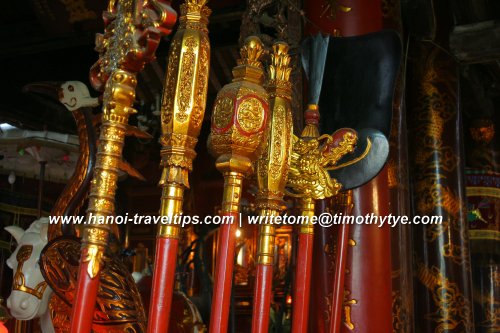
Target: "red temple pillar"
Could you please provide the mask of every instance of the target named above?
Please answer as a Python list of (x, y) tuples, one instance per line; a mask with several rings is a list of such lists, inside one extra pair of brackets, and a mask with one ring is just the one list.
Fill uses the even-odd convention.
[[(388, 225), (382, 228), (372, 225), (351, 225), (349, 233), (349, 244), (345, 280), (344, 299), (341, 332), (368, 332), (372, 333), (392, 331), (391, 244), (390, 231)], [(382, 1), (369, 1), (353, 0), (336, 2), (331, 1), (305, 2), (305, 12), (310, 22), (307, 27), (306, 34), (313, 34), (319, 31), (333, 35), (337, 31), (343, 36), (354, 36), (379, 31), (383, 28)], [(353, 215), (364, 215), (372, 213), (379, 215), (387, 215), (390, 211), (390, 196), (387, 165), (374, 180), (353, 191)], [(311, 303), (314, 310), (311, 314), (310, 330), (316, 332), (329, 331), (331, 312), (331, 303), (332, 283), (327, 283), (324, 295), (313, 291)], [(325, 270), (329, 280), (333, 279), (333, 272), (329, 268), (330, 262), (324, 258), (333, 255), (321, 253), (333, 248), (333, 239), (337, 239), (335, 228), (326, 229), (319, 227), (315, 231), (317, 243), (315, 249), (313, 265), (315, 272), (325, 276)]]

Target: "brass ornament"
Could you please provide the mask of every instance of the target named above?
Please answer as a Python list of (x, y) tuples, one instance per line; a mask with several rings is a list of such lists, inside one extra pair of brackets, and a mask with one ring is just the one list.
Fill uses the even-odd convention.
[[(183, 185), (175, 183), (170, 183), (163, 188), (161, 200), (160, 213), (163, 216), (168, 216), (171, 218), (173, 218), (177, 215), (181, 214), (182, 210), (184, 189)], [(158, 228), (158, 236), (162, 237), (179, 239), (180, 233), (180, 226), (172, 223), (167, 224), (161, 224)]]
[(300, 234), (314, 234), (314, 226), (310, 221), (314, 217), (315, 205), (314, 200), (327, 198), (337, 195), (343, 186), (335, 179), (330, 177), (328, 170), (337, 167), (338, 162), (345, 155), (353, 152), (356, 146), (358, 138), (357, 134), (354, 130), (345, 128), (337, 130), (332, 136), (325, 134), (320, 136), (318, 126), (320, 117), (317, 104), (309, 104), (305, 113), (306, 125), (303, 130), (300, 138), (293, 134), (293, 145), (286, 194), (293, 197), (300, 198), (299, 203), (301, 207), (301, 215), (307, 217), (307, 223), (300, 226)]
[[(107, 83), (104, 98), (103, 123), (101, 127), (101, 133), (94, 176), (91, 185), (87, 214), (91, 215), (95, 218), (114, 215), (114, 197), (117, 185), (119, 172), (118, 164), (120, 163), (128, 119), (129, 115), (136, 112), (132, 107), (135, 96), (135, 87), (137, 82), (134, 74), (118, 69), (111, 76)], [(82, 239), (82, 248), (85, 257), (84, 262), (89, 262), (88, 273), (91, 278), (95, 278), (101, 269), (103, 252), (111, 226), (107, 224), (100, 224), (96, 226), (90, 226), (85, 228)]]

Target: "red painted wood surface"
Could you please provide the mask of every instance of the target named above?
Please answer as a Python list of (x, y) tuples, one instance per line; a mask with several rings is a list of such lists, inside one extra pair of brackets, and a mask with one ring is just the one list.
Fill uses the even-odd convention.
[(225, 213), (224, 216), (234, 216), (234, 220), (233, 224), (225, 224), (220, 227), (220, 231), (218, 249), (218, 253), (216, 261), (216, 266), (213, 298), (212, 302), (209, 332), (218, 332), (223, 333), (227, 332), (228, 326), (229, 307), (230, 303), (232, 282), (234, 264), (236, 232), (239, 221), (239, 216), (236, 212), (235, 214)]
[(75, 300), (79, 300), (78, 305), (72, 306), (71, 320), (70, 333), (88, 333), (91, 331), (97, 296), (99, 285), (99, 274), (92, 279), (87, 273), (88, 263), (83, 261), (87, 253), (82, 252), (82, 257), (80, 260), (78, 279), (75, 296)]
[(272, 287), (273, 265), (268, 265), (258, 264), (256, 270), (256, 283), (254, 289), (254, 300), (252, 320), (252, 333), (267, 333), (269, 328), (270, 307), (272, 295)]
[[(380, 228), (376, 225), (356, 225), (351, 226), (349, 236), (355, 243), (354, 247), (349, 245), (347, 264), (348, 273), (345, 278), (345, 291), (344, 306), (349, 306), (352, 324), (355, 332), (379, 333), (392, 332), (392, 291), (390, 226), (386, 224)], [(372, 181), (353, 191), (353, 200), (354, 204), (353, 215), (358, 216), (373, 213), (379, 216), (387, 216), (390, 211), (390, 196), (387, 178), (387, 165)], [(349, 333), (353, 331), (343, 324), (340, 332)], [(351, 302), (355, 300), (355, 305)]]
[(309, 312), (310, 286), (311, 282), (312, 255), (313, 251), (313, 235), (300, 233), (299, 235), (297, 261), (296, 266), (296, 276), (293, 300), (292, 327), (292, 333), (302, 333), (307, 332)]
[[(342, 307), (332, 316), (337, 319), (344, 311), (340, 332), (363, 332), (375, 333), (392, 331), (392, 295), (390, 245), (390, 230), (385, 225), (382, 229), (372, 225), (352, 225), (349, 231), (349, 237), (356, 242), (356, 246), (349, 246), (347, 256), (347, 272), (344, 283), (345, 289), (333, 293), (338, 300), (342, 294)], [(354, 36), (379, 31), (383, 28), (382, 5), (381, 0), (369, 1), (358, 0), (340, 1), (336, 4), (351, 8), (349, 12), (335, 11), (335, 20), (329, 15), (330, 11), (325, 9), (330, 1), (322, 0), (318, 1), (305, 1), (304, 7), (307, 18), (312, 22), (306, 24), (306, 35), (314, 34), (320, 31), (332, 35), (336, 29), (343, 36)], [(385, 169), (371, 182), (353, 191), (354, 199), (354, 208), (353, 215), (365, 215), (372, 212), (379, 215), (389, 214), (390, 202), (387, 173)], [(355, 328), (349, 329), (345, 322), (345, 306), (349, 306), (351, 321)]]
[(150, 306), (149, 310), (148, 329), (148, 333), (164, 333), (168, 332), (168, 328), (170, 316), (170, 312), (172, 301), (173, 290), (175, 279), (178, 245), (178, 239), (172, 238), (158, 238), (156, 244), (155, 264), (153, 278)]
[[(382, 4), (381, 0), (344, 0), (336, 1), (320, 0), (318, 1), (304, 1), (304, 10), (309, 21), (306, 25), (306, 35), (315, 34), (320, 32), (333, 35), (335, 29), (339, 30), (342, 36), (354, 36), (382, 30)], [(351, 8), (349, 12), (344, 12), (341, 10), (335, 10), (335, 20), (333, 20), (330, 14), (330, 9), (325, 10), (329, 3), (336, 3), (343, 6)]]
[(344, 289), (345, 273), (349, 231), (349, 224), (339, 225), (339, 231), (337, 237), (337, 251), (335, 259), (335, 271), (333, 280), (332, 295), (332, 307), (330, 323), (330, 333), (339, 333), (342, 319), (341, 313), (342, 314), (344, 295)]

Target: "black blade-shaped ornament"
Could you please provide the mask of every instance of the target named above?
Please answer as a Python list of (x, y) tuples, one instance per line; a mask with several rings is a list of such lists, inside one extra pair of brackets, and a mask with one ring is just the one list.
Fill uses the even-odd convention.
[(310, 38), (303, 43), (303, 63), (309, 78), (311, 102), (319, 90), (320, 96), (317, 102), (321, 111), (320, 133), (331, 133), (340, 128), (353, 128), (358, 134), (357, 146), (354, 152), (346, 155), (333, 167), (328, 168), (331, 177), (337, 179), (344, 189), (351, 189), (360, 186), (374, 178), (384, 166), (389, 152), (388, 140), (391, 123), (394, 82), (398, 71), (401, 53), (401, 44), (399, 35), (395, 31), (388, 30), (366, 35), (353, 37), (328, 37), (326, 56), (323, 65), (322, 76), (314, 72), (320, 68), (312, 67), (325, 56), (324, 49), (317, 48), (314, 41), (317, 37)]
[(302, 44), (302, 51), (301, 58), (303, 67), (306, 75), (309, 81), (309, 104), (313, 104), (317, 105), (319, 103), (325, 68), (329, 42), (329, 36), (323, 37), (320, 33), (315, 36), (305, 39)]

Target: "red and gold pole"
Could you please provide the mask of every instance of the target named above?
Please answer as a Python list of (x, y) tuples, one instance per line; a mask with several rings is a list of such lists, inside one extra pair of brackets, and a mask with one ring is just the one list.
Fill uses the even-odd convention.
[[(289, 168), (291, 153), (292, 141), (291, 86), (289, 79), (291, 69), (287, 44), (279, 42), (273, 45), (272, 59), (269, 70), (269, 81), (268, 90), (270, 97), (271, 116), (268, 131), (267, 145), (257, 164), (257, 176), (259, 189), (256, 200), (257, 208), (261, 216), (268, 216), (271, 220), (274, 216), (279, 216), (284, 207), (283, 197)], [(252, 333), (258, 333), (267, 332), (269, 325), (270, 306), (272, 291), (272, 282), (275, 239), (275, 226), (271, 224), (264, 224), (259, 227), (259, 242), (257, 255), (256, 282), (254, 290), (254, 300), (252, 322)]]
[[(319, 120), (319, 114), (317, 105), (308, 105), (308, 109), (305, 113), (306, 126), (303, 131), (301, 139), (297, 139), (294, 143), (294, 153), (289, 177), (290, 187), (298, 189), (297, 193), (302, 193), (303, 197), (299, 201), (302, 216), (305, 216), (307, 220), (306, 224), (300, 226), (298, 237), (298, 246), (293, 298), (292, 327), (292, 333), (307, 332), (309, 313), (310, 287), (312, 267), (313, 241), (314, 233), (314, 225), (309, 223), (315, 212), (315, 195), (317, 199), (327, 197), (326, 193), (315, 193), (313, 181), (307, 174), (312, 172), (312, 170), (306, 169), (300, 170), (299, 160), (308, 156), (311, 162), (319, 164), (319, 132), (318, 128)], [(309, 186), (303, 187), (300, 186), (302, 177), (307, 177), (310, 182)], [(307, 145), (312, 143), (310, 152), (300, 156), (307, 151)], [(326, 176), (325, 181), (329, 182), (329, 176)], [(323, 192), (321, 187), (318, 191)]]
[[(307, 332), (309, 313), (310, 287), (311, 280), (313, 245), (314, 228), (313, 224), (308, 223), (301, 226), (299, 230), (298, 243), (298, 249), (296, 267), (295, 286), (294, 290), (293, 303), (292, 332), (295, 333)], [(314, 198), (310, 197), (306, 197), (301, 200), (301, 206), (302, 216), (305, 216), (309, 219), (314, 216), (315, 206)]]
[[(335, 270), (333, 278), (332, 291), (332, 300), (329, 333), (337, 333), (340, 331), (342, 310), (344, 298), (344, 289), (345, 273), (347, 258), (347, 253), (349, 229), (349, 224), (340, 224), (337, 236), (335, 262)], [(345, 216), (350, 214), (353, 207), (352, 198), (352, 191), (345, 191), (332, 198), (333, 206), (342, 210)]]
[(319, 114), (317, 105), (310, 104), (305, 114), (306, 124), (300, 139), (294, 135), (293, 149), (288, 182), (287, 186), (293, 191), (292, 195), (300, 197), (301, 215), (305, 217), (299, 231), (298, 248), (294, 294), (293, 300), (292, 333), (307, 332), (308, 326), (309, 304), (313, 246), (314, 226), (313, 222), (315, 211), (315, 200), (327, 198), (337, 194), (343, 186), (328, 175), (327, 168), (334, 166), (343, 156), (354, 151), (357, 140), (357, 135), (355, 131), (350, 129), (340, 129), (332, 135), (319, 135), (318, 125), (319, 121)]
[(207, 27), (210, 10), (205, 6), (206, 0), (189, 0), (181, 6), (180, 26), (171, 43), (168, 61), (161, 111), (162, 136), (161, 165), (163, 169), (160, 184), (162, 191), (160, 215), (168, 217), (169, 223), (160, 225), (157, 234), (155, 260), (148, 326), (148, 333), (167, 332), (168, 328), (175, 274), (180, 228), (176, 219), (181, 219), (184, 189), (189, 187), (188, 173), (192, 170), (192, 162), (196, 155), (194, 150), (200, 131), (206, 104), (210, 58), (210, 46)]
[[(241, 58), (238, 62), (238, 66), (233, 69), (233, 81), (222, 88), (218, 94), (213, 108), (211, 133), (208, 142), (209, 150), (217, 158), (216, 167), (223, 175), (225, 180), (222, 207), (222, 215), (231, 216), (237, 221), (239, 214), (239, 204), (241, 196), (243, 177), (252, 173), (254, 163), (260, 154), (266, 140), (266, 133), (269, 111), (268, 94), (262, 86), (264, 79), (263, 65), (260, 60), (264, 52), (262, 42), (256, 37), (251, 36), (247, 38), (240, 52)], [(216, 263), (215, 282), (210, 322), (210, 332), (227, 332), (228, 319), (234, 261), (235, 234), (237, 226), (233, 220), (233, 224), (225, 224), (221, 226)]]
[[(114, 199), (118, 178), (118, 167), (121, 157), (129, 115), (136, 112), (133, 108), (136, 84), (136, 73), (144, 68), (145, 64), (154, 58), (154, 53), (162, 35), (168, 33), (175, 22), (176, 15), (172, 8), (163, 2), (158, 7), (147, 4), (140, 4), (127, 0), (122, 1), (111, 1), (108, 11), (104, 13), (106, 27), (105, 34), (98, 36), (96, 49), (101, 52), (100, 59), (91, 70), (91, 80), (95, 88), (101, 90), (104, 86), (104, 99), (103, 120), (95, 170), (89, 197), (88, 224), (83, 231), (81, 256), (75, 297), (72, 308), (70, 332), (75, 333), (87, 333), (91, 331), (99, 284), (99, 277), (105, 250), (112, 225), (95, 222), (114, 214)], [(139, 10), (143, 11), (141, 19), (137, 19)], [(117, 25), (125, 29), (114, 29)]]

